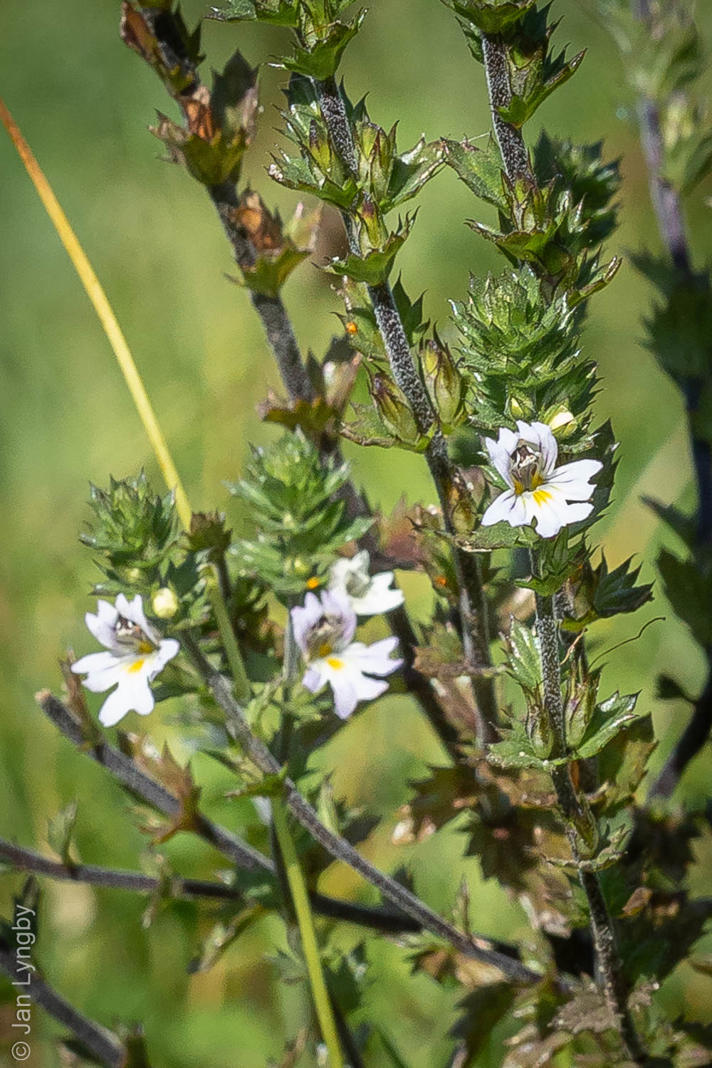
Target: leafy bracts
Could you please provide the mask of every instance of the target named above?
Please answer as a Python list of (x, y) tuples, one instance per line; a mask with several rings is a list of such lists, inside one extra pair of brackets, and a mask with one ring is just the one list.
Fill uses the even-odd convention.
[(478, 427), (488, 431), (517, 420), (539, 419), (555, 427), (571, 447), (584, 440), (590, 423), (590, 407), (595, 385), (594, 365), (580, 358), (575, 320), (566, 298), (562, 296), (550, 302), (543, 297), (538, 279), (530, 266), (482, 279), (471, 278), (467, 303), (453, 304), (453, 318), (458, 330), (457, 354), (471, 391), (473, 419)]
[(336, 496), (348, 479), (348, 468), (334, 461), (324, 465), (318, 451), (299, 430), (292, 434), (287, 434), (266, 450), (254, 450), (244, 478), (231, 487), (232, 492), (247, 504), (257, 532), (256, 540), (240, 540), (233, 549), (239, 569), (282, 596), (301, 594), (320, 585), (328, 568), (334, 561), (339, 549), (362, 535), (373, 524), (370, 518), (347, 519), (344, 501)]

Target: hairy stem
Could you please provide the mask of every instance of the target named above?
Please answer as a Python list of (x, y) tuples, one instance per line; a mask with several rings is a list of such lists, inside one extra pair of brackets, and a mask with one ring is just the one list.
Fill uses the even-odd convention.
[[(320, 820), (316, 812), (301, 794), (292, 780), (287, 777), (284, 781), (284, 795), (287, 806), (294, 817), (331, 856), (349, 865), (380, 891), (382, 895), (426, 929), (446, 941), (465, 955), (493, 964), (511, 979), (523, 982), (534, 982), (539, 976), (519, 962), (469, 938), (446, 921), (405, 888), (365, 860), (346, 839), (328, 829)], [(232, 693), (230, 684), (207, 660), (191, 637), (185, 637), (185, 646), (210, 689), (217, 704), (224, 712), (231, 729), (247, 756), (264, 775), (273, 776), (281, 774), (282, 768), (270, 751), (251, 731)]]
[(512, 92), (510, 82), (506, 46), (501, 37), (482, 35), (482, 49), (493, 127), (508, 178), (512, 181), (523, 178), (533, 182), (534, 178), (531, 170), (527, 150), (520, 129), (502, 119), (499, 109), (510, 105), (512, 98)]
[[(628, 1009), (628, 992), (617, 947), (614, 926), (596, 873), (585, 869), (582, 863), (581, 842), (590, 836), (592, 820), (585, 799), (578, 796), (572, 781), (568, 765), (557, 765), (551, 772), (559, 804), (566, 821), (568, 837), (581, 884), (588, 902), (590, 923), (600, 978), (606, 1000), (619, 1022), (621, 1036), (629, 1056), (637, 1063), (644, 1063), (644, 1053)], [(556, 618), (554, 597), (536, 594), (536, 626), (541, 658), (545, 713), (553, 741), (552, 758), (561, 758), (567, 755), (565, 712), (562, 698), (558, 623)], [(534, 574), (538, 573), (537, 561), (532, 559)]]
[[(22, 987), (22, 991), (71, 1032), (74, 1037), (101, 1063), (112, 1068), (120, 1068), (127, 1063), (127, 1049), (111, 1031), (80, 1013), (36, 972), (32, 972), (31, 984)], [(4, 944), (0, 944), (0, 968), (13, 983), (18, 978), (17, 967), (18, 962), (15, 951)], [(16, 1055), (15, 1060), (26, 1059)]]
[[(305, 368), (290, 319), (280, 296), (268, 296), (251, 291), (252, 304), (259, 316), (279, 370), (281, 378), (291, 401), (313, 399), (314, 391)], [(226, 182), (218, 186), (209, 187), (208, 191), (232, 248), (236, 262), (241, 269), (249, 269), (256, 263), (257, 255), (255, 247), (246, 233), (235, 221), (234, 212), (238, 205), (237, 191), (234, 183)]]
[[(421, 433), (429, 433), (436, 417), (430, 400), (416, 369), (404, 327), (388, 283), (384, 282), (367, 288), (394, 380), (407, 399)], [(464, 650), (468, 664), (475, 671), (491, 666), (486, 601), (477, 558), (454, 547), (453, 556), (460, 597), (459, 609)], [(346, 167), (355, 175), (358, 169), (355, 145), (343, 99), (335, 80), (331, 78), (315, 83), (323, 116), (333, 144)], [(425, 455), (438, 495), (448, 533), (455, 533), (452, 517), (453, 497), (460, 487), (457, 475), (450, 461), (444, 436), (438, 429), (433, 435)], [(476, 676), (474, 680), (478, 715), (478, 735), (482, 744), (494, 740), (497, 706), (493, 679)], [(345, 211), (343, 216), (351, 251), (359, 254), (352, 217)]]

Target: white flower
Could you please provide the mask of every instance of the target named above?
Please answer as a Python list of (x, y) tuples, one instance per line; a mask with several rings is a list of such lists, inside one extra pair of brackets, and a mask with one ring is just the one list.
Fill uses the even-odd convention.
[(347, 598), (342, 592), (325, 590), (320, 599), (311, 592), (306, 595), (304, 606), (291, 609), (291, 616), (295, 639), (308, 665), (302, 681), (304, 686), (314, 694), (328, 683), (333, 691), (336, 714), (343, 719), (351, 715), (359, 701), (374, 699), (387, 690), (389, 683), (369, 676), (387, 676), (402, 664), (402, 660), (389, 659), (397, 644), (396, 637), (387, 638), (370, 645), (352, 641), (357, 625), (356, 615)]
[(330, 573), (329, 590), (345, 593), (353, 610), (357, 615), (366, 616), (388, 612), (402, 604), (405, 598), (401, 590), (390, 588), (394, 578), (393, 572), (382, 572), (370, 577), (369, 570), (369, 553), (364, 550), (349, 559), (345, 558), (339, 559), (332, 567)]
[(150, 714), (154, 706), (154, 699), (149, 684), (179, 651), (179, 642), (173, 639), (162, 639), (146, 619), (143, 609), (141, 596), (137, 594), (130, 603), (123, 594), (118, 594), (114, 606), (103, 600), (97, 600), (97, 614), (87, 613), (85, 619), (88, 628), (94, 636), (108, 651), (89, 654), (72, 664), (73, 673), (88, 675), (83, 684), (92, 692), (103, 692), (118, 683), (117, 687), (105, 701), (99, 713), (100, 722), (106, 727), (116, 725), (131, 709), (142, 715)]
[(487, 438), (485, 442), (492, 462), (510, 488), (497, 497), (484, 514), (482, 524), (488, 526), (504, 520), (514, 527), (528, 525), (536, 518), (536, 533), (545, 538), (554, 537), (564, 526), (586, 519), (594, 507), (590, 501), (595, 488), (589, 481), (603, 466), (598, 460), (579, 460), (557, 467), (558, 446), (550, 427), (542, 422), (529, 423), (517, 421), (518, 433), (501, 427), (497, 441)]

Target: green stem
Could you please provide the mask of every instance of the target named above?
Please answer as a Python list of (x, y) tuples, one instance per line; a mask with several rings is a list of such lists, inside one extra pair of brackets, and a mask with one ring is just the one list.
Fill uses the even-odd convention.
[(206, 579), (209, 597), (233, 680), (235, 696), (240, 704), (244, 704), (251, 699), (251, 687), (233, 628), (229, 616), (226, 603), (221, 592), (218, 576), (216, 570), (212, 568)]
[(344, 1063), (339, 1043), (336, 1025), (323, 973), (308, 893), (289, 828), (285, 803), (281, 798), (272, 801), (273, 824), (279, 844), (301, 937), (302, 947), (307, 968), (312, 995), (323, 1039), (328, 1049), (330, 1068), (343, 1068)]

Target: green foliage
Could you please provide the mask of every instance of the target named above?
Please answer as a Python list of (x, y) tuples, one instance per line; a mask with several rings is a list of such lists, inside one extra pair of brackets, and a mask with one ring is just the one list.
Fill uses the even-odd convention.
[(635, 611), (653, 598), (651, 583), (636, 585), (641, 567), (632, 567), (632, 557), (610, 572), (605, 555), (602, 551), (600, 563), (594, 568), (587, 557), (582, 560), (576, 572), (571, 577), (568, 591), (570, 608), (562, 622), (566, 629), (574, 631), (582, 630), (596, 620)]
[(177, 124), (159, 112), (159, 122), (151, 131), (167, 146), (171, 161), (184, 165), (195, 180), (209, 187), (218, 186), (227, 181), (236, 182), (239, 178), (243, 156), (253, 137), (258, 103), (256, 84), (257, 71), (250, 68), (238, 50), (228, 62), (221, 75), (215, 71), (212, 92), (207, 103), (199, 97), (183, 102), (186, 124)]
[[(199, 23), (193, 33), (189, 32), (178, 8), (169, 13), (171, 2), (160, 5), (167, 10), (160, 12), (152, 5), (137, 5), (127, 1), (123, 7), (120, 31), (123, 42), (143, 58), (157, 74), (172, 95), (189, 92), (195, 87), (197, 80), (197, 69), (204, 57), (200, 52), (201, 28)], [(166, 22), (170, 23), (169, 42), (165, 38)]]
[(266, 449), (254, 449), (243, 479), (230, 487), (232, 493), (248, 504), (257, 532), (256, 540), (239, 540), (233, 549), (240, 571), (282, 596), (304, 594), (311, 579), (317, 584), (344, 545), (362, 535), (373, 524), (369, 518), (347, 519), (344, 501), (334, 497), (348, 480), (348, 467), (334, 461), (324, 466), (317, 448), (298, 430), (293, 434), (286, 434)]
[(445, 0), (458, 17), (464, 27), (470, 27), (487, 34), (500, 34), (516, 26), (530, 9), (534, 7), (536, 0)]
[(91, 484), (89, 504), (95, 516), (88, 525), (88, 530), (80, 535), (81, 542), (93, 551), (97, 563), (109, 580), (123, 587), (144, 580), (149, 582), (157, 576), (177, 545), (179, 530), (173, 495), (169, 493), (161, 497), (153, 492), (142, 470), (138, 476), (122, 480), (111, 478), (107, 491)]
[(441, 428), (444, 434), (449, 435), (466, 418), (465, 403), (465, 382), (454, 362), (450, 352), (435, 333), (434, 337), (423, 345), (420, 352), (420, 366), (424, 382)]
[(529, 263), (540, 277), (546, 278), (551, 289), (565, 293), (573, 307), (610, 283), (621, 262), (615, 258), (601, 267), (588, 250), (597, 243), (597, 233), (589, 234), (591, 219), (584, 210), (581, 202), (575, 202), (572, 192), (555, 179), (541, 188), (526, 177), (511, 181), (503, 175), (505, 207), (500, 210), (500, 231), (475, 219), (468, 224), (479, 234), (495, 244), (512, 263)]
[(284, 114), (287, 135), (301, 150), (298, 157), (282, 151), (270, 168), (271, 177), (285, 186), (308, 193), (351, 213), (357, 253), (352, 251), (346, 258), (332, 260), (328, 268), (332, 272), (369, 285), (378, 285), (389, 276), (395, 257), (410, 233), (412, 221), (408, 216), (392, 233), (384, 225), (384, 217), (388, 212), (413, 198), (443, 164), (443, 148), (440, 142), (427, 143), (423, 138), (411, 149), (403, 153), (398, 153), (395, 125), (388, 134), (369, 119), (363, 100), (353, 106), (342, 93), (355, 147), (357, 170), (353, 175), (347, 166), (322, 113), (318, 90), (312, 80), (300, 75), (291, 77), (287, 95), (288, 107)]
[(534, 170), (540, 184), (546, 184), (558, 178), (564, 187), (571, 192), (573, 202), (582, 205), (582, 219), (587, 229), (587, 240), (592, 246), (601, 243), (611, 235), (617, 224), (617, 205), (612, 202), (621, 185), (619, 160), (605, 162), (602, 154), (603, 142), (587, 145), (576, 145), (569, 141), (551, 137), (543, 129), (534, 148)]
[(508, 72), (512, 95), (511, 103), (505, 108), (499, 108), (500, 117), (515, 127), (521, 127), (536, 111), (552, 92), (564, 84), (576, 71), (584, 56), (584, 52), (579, 53), (567, 62), (564, 51), (552, 53), (550, 49), (550, 39), (558, 23), (549, 23), (549, 12), (552, 5), (548, 4), (541, 8), (532, 5), (509, 38), (507, 52)]
[(479, 428), (493, 431), (518, 419), (551, 422), (566, 413), (571, 415), (561, 428), (561, 436), (573, 444), (583, 439), (590, 422), (590, 407), (595, 385), (594, 365), (579, 358), (574, 317), (565, 296), (548, 301), (533, 268), (526, 266), (482, 280), (471, 278), (467, 303), (453, 303), (453, 318), (458, 331), (457, 351), (460, 358), (460, 368), (470, 387), (472, 417)]

